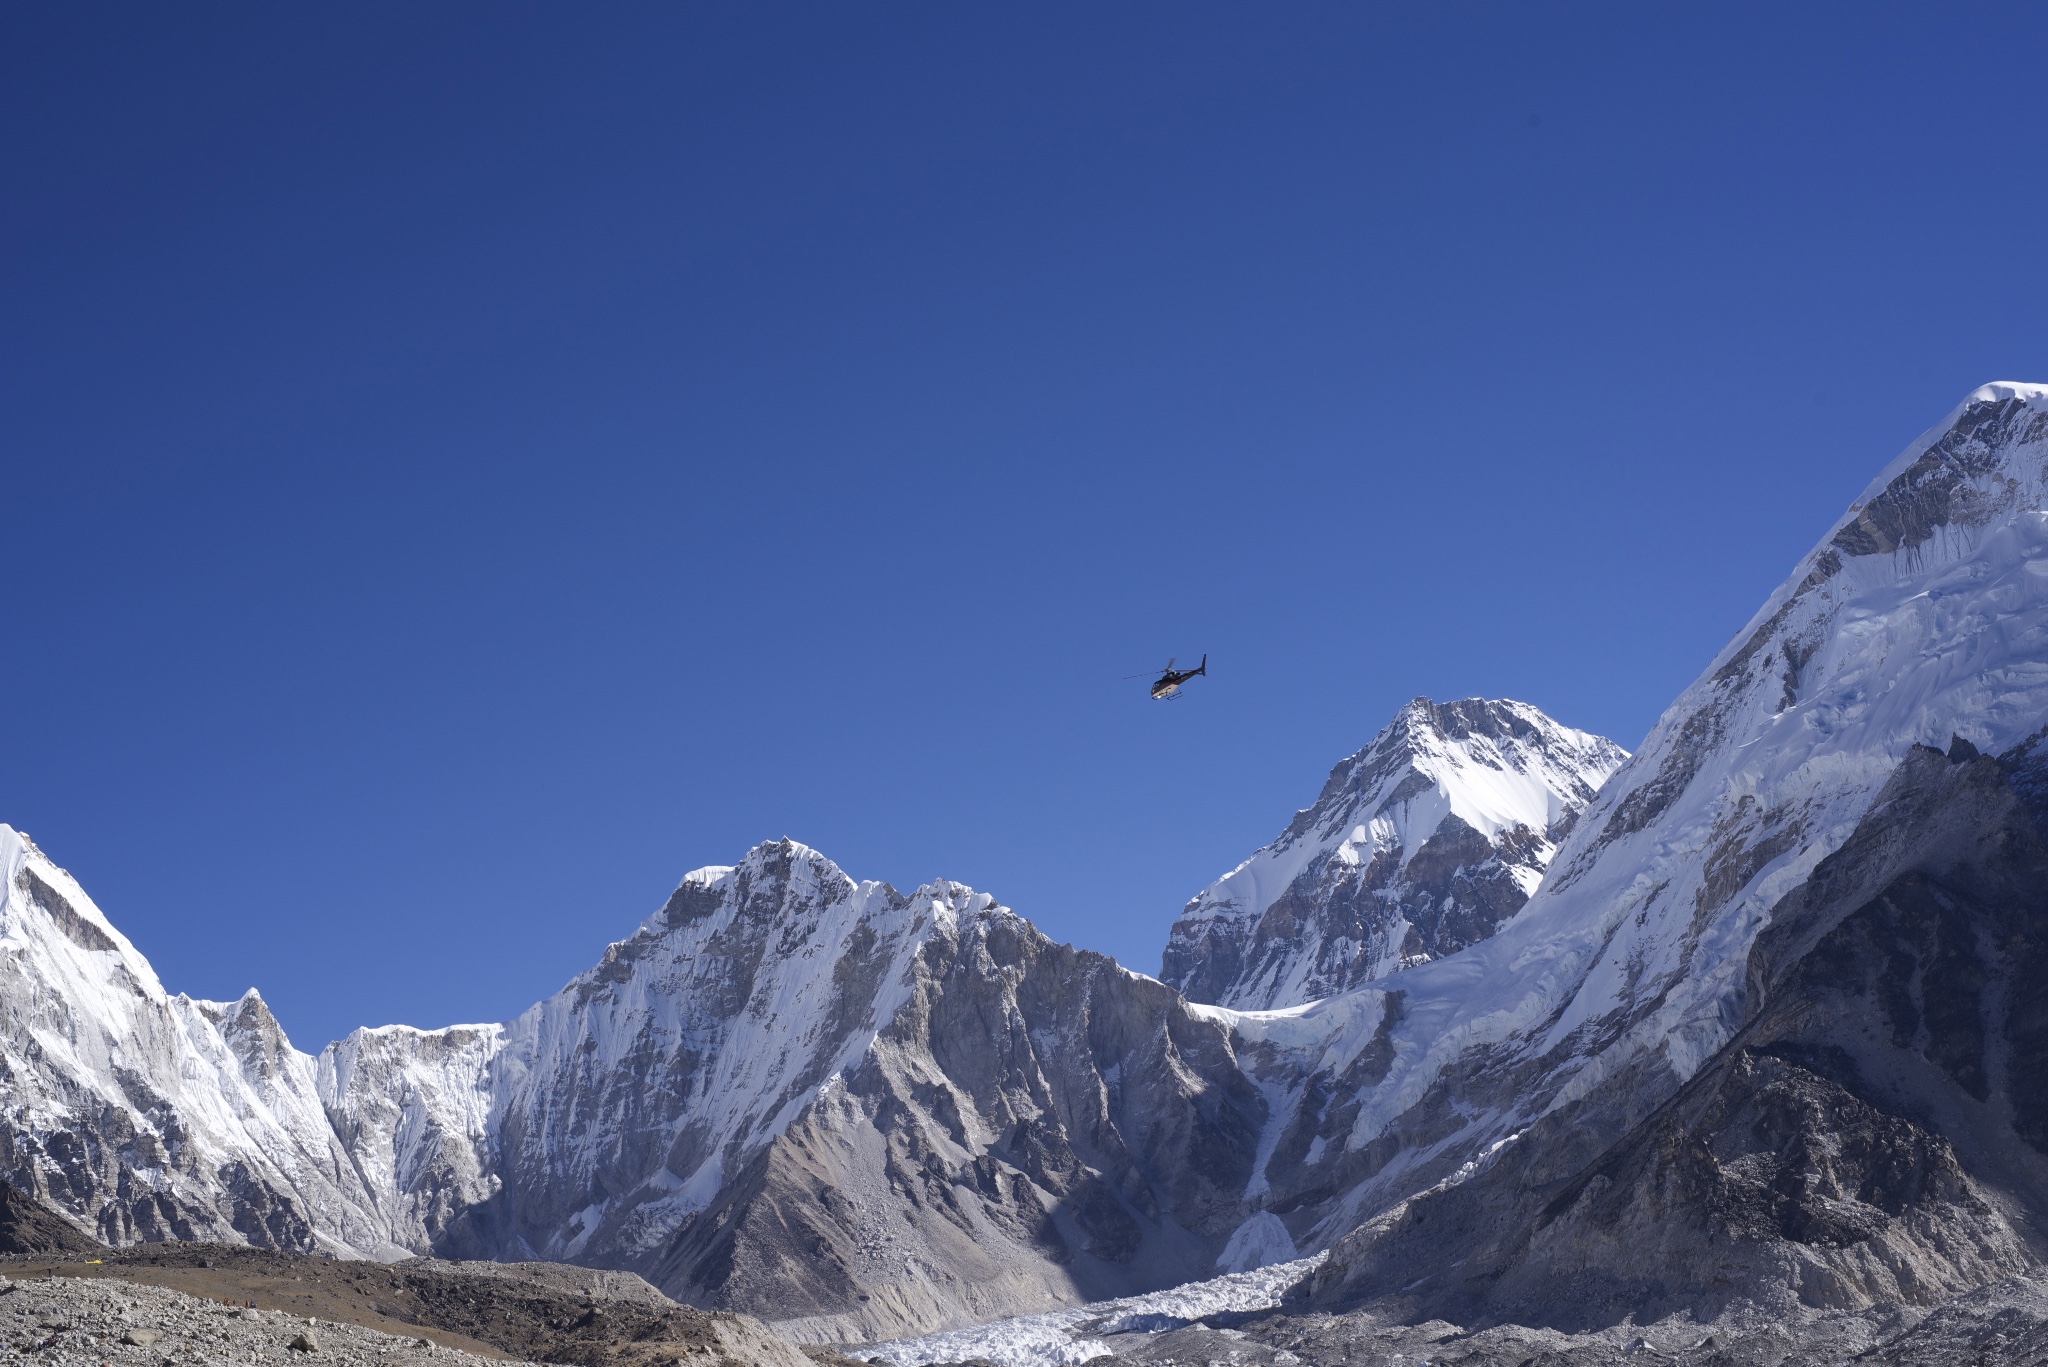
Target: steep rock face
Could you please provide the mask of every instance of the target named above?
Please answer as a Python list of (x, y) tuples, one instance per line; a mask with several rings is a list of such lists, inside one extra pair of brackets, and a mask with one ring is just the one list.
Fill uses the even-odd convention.
[(1413, 964), (1447, 956), (1492, 934), (1525, 904), (1571, 824), (1627, 753), (1606, 739), (1561, 726), (1527, 703), (1473, 699), (1440, 704), (1418, 697), (1364, 749), (1336, 766), (1315, 804), (1297, 815), (1280, 837), (1191, 901), (1172, 928), (1160, 976), (1192, 1000), (1252, 1011), (1290, 1007), (1335, 994)]
[(858, 1065), (830, 1083), (815, 1104), (713, 1208), (684, 1226), (653, 1274), (668, 1289), (714, 1305), (807, 1320), (790, 1327), (811, 1337), (864, 1339), (1079, 1302), (1203, 1277), (1232, 1262), (1231, 1240), (1252, 1214), (1246, 1198), (1265, 1122), (1265, 1099), (1236, 1066), (1227, 1028), (1190, 1012), (1176, 993), (1099, 955), (1054, 944), (1014, 913), (987, 905), (963, 914), (925, 942), (913, 965), (913, 990)]
[(925, 940), (988, 898), (945, 883), (904, 896), (883, 883), (856, 883), (818, 853), (786, 840), (755, 850), (740, 866), (694, 872), (635, 936), (611, 946), (600, 964), (506, 1026), (504, 1043), (490, 1067), (499, 1195), (444, 1242), (497, 1256), (545, 1256), (633, 1267), (656, 1255), (681, 1221), (702, 1210), (811, 1103), (826, 1080), (858, 1061), (911, 989), (911, 965)]
[(387, 1240), (411, 1251), (425, 1252), (454, 1242), (457, 1225), (500, 1194), (491, 1068), (505, 1041), (504, 1026), (458, 1025), (434, 1031), (398, 1025), (357, 1031), (325, 1048), (315, 1062), (317, 1091), (337, 1139), (368, 1188), (379, 1195)]
[(275, 1019), (253, 990), (233, 1005), (168, 995), (149, 965), (72, 880), (19, 833), (0, 825), (0, 866), (6, 877), (0, 909), (0, 1175), (114, 1244), (150, 1239), (221, 1239), (287, 1249), (378, 1252), (391, 1248), (378, 1195), (365, 1184), (328, 1122), (317, 1094), (312, 1059), (291, 1049)]
[[(1680, 701), (1591, 806), (1528, 907), (1501, 933), (1452, 960), (1403, 973), (1387, 1066), (1345, 1142), (1369, 1157), (1352, 1206), (1368, 1223), (1342, 1242), (1314, 1292), (1327, 1305), (1403, 1299), (1418, 1313), (1455, 1305), (1540, 1315), (1543, 1305), (1710, 1304), (1718, 1294), (1827, 1303), (1929, 1298), (2030, 1262), (2043, 1176), (2028, 1135), (2029, 1055), (2042, 1012), (2030, 996), (2039, 913), (2026, 794), (2041, 787), (2032, 764), (2048, 707), (2048, 389), (2003, 385), (1986, 387), (1891, 466)], [(1403, 1252), (1429, 1254), (1436, 1276), (1419, 1280)]]

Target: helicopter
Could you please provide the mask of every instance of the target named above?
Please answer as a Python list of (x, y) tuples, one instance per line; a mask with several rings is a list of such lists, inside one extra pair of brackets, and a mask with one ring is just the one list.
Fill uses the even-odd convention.
[[(1167, 700), (1176, 696), (1183, 683), (1193, 677), (1206, 674), (1206, 652), (1196, 668), (1182, 671), (1174, 668), (1174, 659), (1170, 658), (1167, 665), (1148, 691), (1153, 700)], [(1142, 678), (1147, 676), (1139, 673), (1126, 678)]]

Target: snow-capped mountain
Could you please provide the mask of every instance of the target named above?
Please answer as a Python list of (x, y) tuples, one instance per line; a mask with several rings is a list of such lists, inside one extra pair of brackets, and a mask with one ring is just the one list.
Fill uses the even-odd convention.
[[(1190, 989), (1279, 1009), (1210, 1005), (1045, 936), (991, 897), (942, 881), (903, 895), (785, 840), (685, 878), (668, 904), (558, 994), (504, 1025), (361, 1030), (313, 1059), (292, 1049), (254, 993), (232, 1006), (173, 997), (76, 884), (13, 831), (0, 827), (0, 1173), (108, 1239), (216, 1237), (350, 1254), (538, 1255), (639, 1270), (682, 1299), (762, 1313), (814, 1338), (883, 1338), (1129, 1294), (1330, 1250), (1302, 1295), (1315, 1307), (1595, 1321), (1751, 1304), (1930, 1302), (2039, 1263), (2048, 1228), (2048, 386), (1984, 388), (1882, 474), (1629, 757), (1513, 703), (1413, 704), (1276, 843), (1216, 886), (1175, 935)], [(1539, 884), (1527, 851), (1557, 841)]]
[(0, 826), (0, 866), (6, 874), (0, 913), (0, 1171), (108, 1242), (205, 1238), (373, 1255), (401, 1252), (386, 1239), (380, 1196), (359, 1174), (322, 1110), (312, 1059), (295, 1051), (254, 989), (232, 1005), (167, 994), (151, 967), (66, 873), (10, 827)]
[(361, 1029), (313, 1058), (292, 1049), (254, 993), (230, 1007), (166, 996), (147, 965), (62, 872), (10, 830), (0, 1157), (3, 1174), (107, 1239), (218, 1238), (356, 1256), (442, 1255), (571, 1260), (644, 1272), (678, 1298), (763, 1312), (817, 1338), (881, 1337), (1130, 1293), (1294, 1254), (1284, 1232), (1247, 1197), (1265, 1129), (1266, 1097), (1237, 1065), (1227, 1025), (1193, 1012), (1173, 990), (1096, 955), (1055, 944), (988, 895), (942, 881), (909, 893), (851, 879), (821, 855), (789, 840), (758, 847), (739, 864), (689, 874), (662, 909), (557, 994), (504, 1025)]
[(406, 1242), (449, 1255), (577, 1260), (641, 1271), (679, 1299), (766, 1314), (815, 1337), (871, 1337), (1081, 1301), (1198, 1277), (1264, 1254), (1232, 1238), (1253, 1212), (1245, 1199), (1264, 1118), (1263, 1095), (1236, 1067), (1226, 1027), (1190, 1014), (1177, 994), (1102, 957), (1055, 944), (985, 894), (941, 881), (904, 896), (883, 883), (857, 883), (816, 852), (788, 840), (757, 848), (738, 866), (692, 873), (660, 912), (557, 995), (500, 1028), (358, 1031), (321, 1058), (322, 1091), (349, 1148), (381, 1182), (397, 1186)]
[(1300, 1005), (1451, 953), (1487, 937), (1523, 907), (1571, 824), (1627, 753), (1609, 740), (1561, 726), (1527, 703), (1473, 699), (1440, 704), (1417, 697), (1361, 751), (1335, 766), (1319, 797), (1272, 842), (1189, 902), (1170, 932), (1161, 977), (1194, 1001), (1258, 1011)]
[[(2039, 748), (2048, 731), (2048, 387), (2004, 384), (1982, 388), (1882, 473), (1672, 708), (1581, 818), (1529, 905), (1497, 935), (1449, 959), (1409, 971), (1388, 991), (1383, 1069), (1342, 1141), (1389, 1155), (1354, 1191), (1354, 1210), (1377, 1217), (1340, 1244), (1317, 1293), (1330, 1305), (1406, 1293), (1413, 1302), (1567, 1303), (1584, 1315), (1629, 1299), (1640, 1309), (1770, 1292), (1816, 1304), (1922, 1301), (2031, 1263), (2048, 1202), (2048, 1134), (2040, 1060), (2048, 1043), (2048, 941)], [(1347, 1039), (1358, 1002), (1332, 1002), (1325, 1038)], [(1299, 1041), (1316, 1027), (1299, 1018), (1284, 1025)]]
[(600, 1252), (643, 1261), (782, 1131), (828, 1077), (857, 1060), (908, 990), (909, 960), (952, 907), (943, 886), (903, 897), (885, 885), (856, 883), (802, 846), (764, 846), (736, 868), (709, 868), (689, 875), (662, 909), (557, 994), (502, 1026), (359, 1030), (328, 1048), (319, 1068), (323, 1097), (353, 1150), (410, 1197), (413, 1213), (403, 1235), (414, 1245), (480, 1256), (568, 1259)]

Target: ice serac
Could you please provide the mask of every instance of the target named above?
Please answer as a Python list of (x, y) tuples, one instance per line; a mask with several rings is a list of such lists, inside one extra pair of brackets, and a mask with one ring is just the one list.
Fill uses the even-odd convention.
[(1526, 903), (1571, 824), (1627, 753), (1609, 740), (1562, 726), (1526, 703), (1477, 699), (1440, 703), (1417, 697), (1361, 751), (1335, 766), (1315, 804), (1299, 813), (1281, 836), (1189, 902), (1170, 932), (1161, 977), (1194, 1001), (1256, 1011), (1296, 1006), (1459, 950), (1494, 933)]
[(357, 1256), (392, 1251), (378, 1195), (364, 1181), (329, 1124), (317, 1092), (314, 1060), (294, 1050), (254, 989), (232, 1005), (169, 995), (147, 962), (69, 877), (12, 827), (0, 826), (0, 866), (6, 876), (0, 910), (0, 1174), (105, 1242), (201, 1238)]
[(1353, 1115), (1346, 1147), (1369, 1154), (1352, 1208), (1369, 1222), (1338, 1245), (1315, 1290), (1326, 1305), (1402, 1299), (1415, 1312), (1590, 1315), (1712, 1309), (1730, 1297), (1844, 1306), (1932, 1300), (2029, 1265), (2042, 1241), (2048, 1135), (2038, 1117), (2044, 1025), (2042, 746), (2048, 735), (2048, 387), (2002, 384), (1982, 388), (1885, 470), (1679, 700), (1589, 807), (1526, 908), (1492, 939), (1400, 976), (1381, 1077)]

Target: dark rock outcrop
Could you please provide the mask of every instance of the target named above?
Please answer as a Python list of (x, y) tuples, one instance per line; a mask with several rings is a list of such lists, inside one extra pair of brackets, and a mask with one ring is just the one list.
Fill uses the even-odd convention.
[(8, 1182), (0, 1181), (0, 1257), (20, 1258), (85, 1257), (104, 1247), (88, 1237), (69, 1222)]

